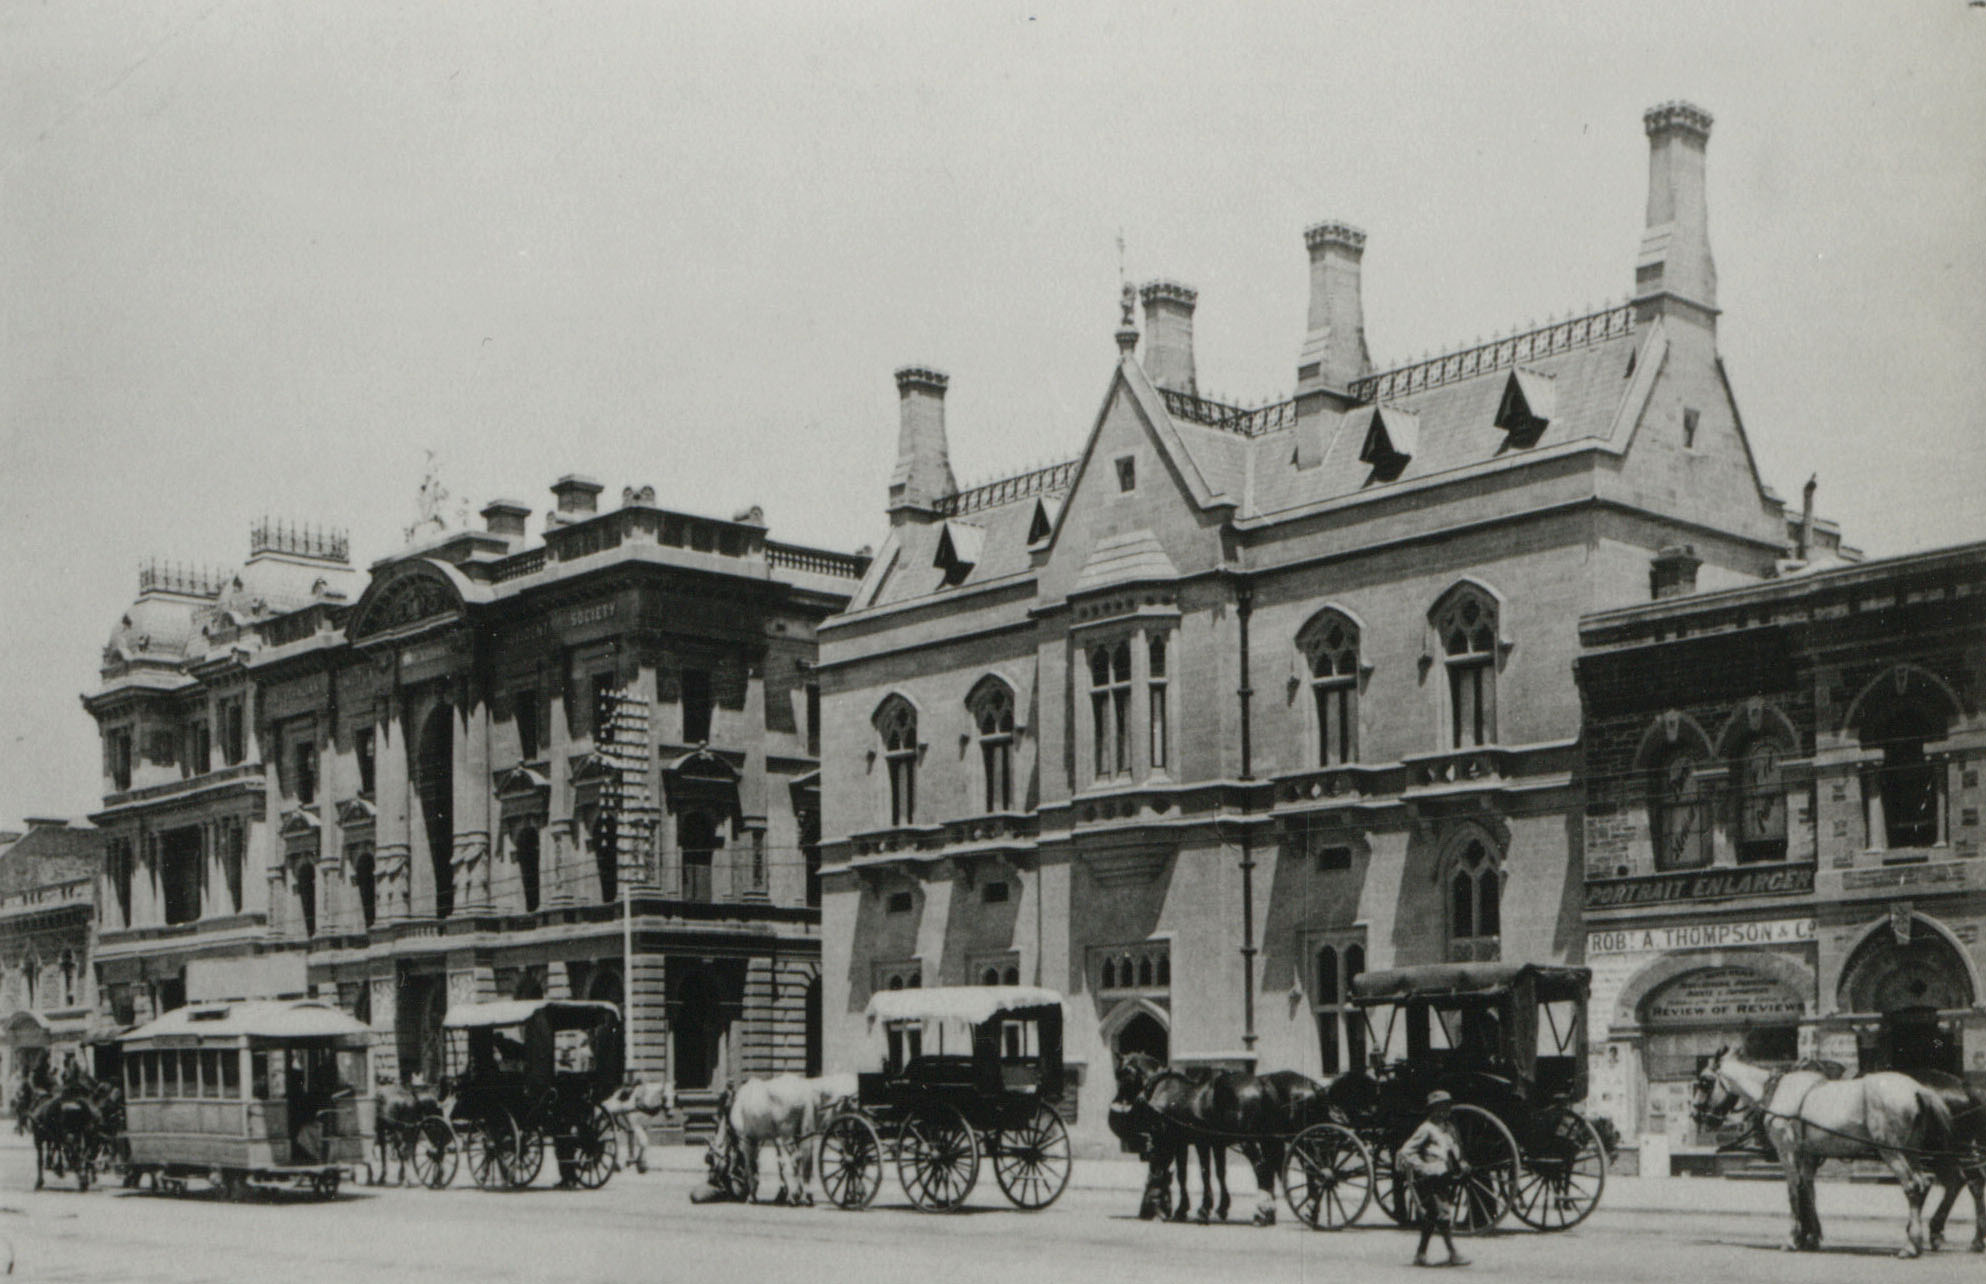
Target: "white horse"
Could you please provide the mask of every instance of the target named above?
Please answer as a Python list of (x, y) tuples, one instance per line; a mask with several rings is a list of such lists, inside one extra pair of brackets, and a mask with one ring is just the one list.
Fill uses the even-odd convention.
[(630, 1159), (637, 1172), (647, 1173), (645, 1154), (650, 1145), (644, 1119), (673, 1119), (677, 1112), (676, 1090), (671, 1082), (647, 1082), (639, 1078), (632, 1078), (603, 1103), (603, 1107), (615, 1124), (622, 1128), (630, 1139)]
[(1955, 1145), (1951, 1113), (1937, 1093), (1902, 1073), (1886, 1072), (1833, 1081), (1815, 1069), (1777, 1071), (1743, 1061), (1724, 1048), (1712, 1057), (1698, 1076), (1692, 1102), (1697, 1115), (1720, 1122), (1739, 1101), (1757, 1109), (1784, 1167), (1794, 1221), (1793, 1232), (1784, 1247), (1790, 1251), (1819, 1248), (1821, 1229), (1814, 1200), (1814, 1177), (1819, 1164), (1827, 1158), (1879, 1157), (1897, 1178), (1908, 1200), (1905, 1258), (1916, 1258), (1924, 1249), (1923, 1204), (1933, 1181), (1932, 1174)]
[(719, 1120), (706, 1157), (712, 1185), (757, 1203), (759, 1153), (766, 1142), (773, 1143), (781, 1186), (774, 1202), (811, 1205), (812, 1139), (822, 1122), (856, 1093), (856, 1077), (848, 1074), (808, 1078), (788, 1074), (765, 1079), (750, 1079), (728, 1090), (720, 1101)]

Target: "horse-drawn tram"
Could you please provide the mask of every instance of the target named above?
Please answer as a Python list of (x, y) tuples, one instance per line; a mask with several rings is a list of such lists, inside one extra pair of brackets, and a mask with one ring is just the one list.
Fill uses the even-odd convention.
[(561, 1185), (597, 1188), (605, 1184), (617, 1165), (616, 1130), (602, 1103), (621, 1083), (623, 1052), (620, 1011), (615, 1004), (600, 1001), (514, 1000), (454, 1006), (444, 1016), (451, 1123), (473, 1180), (483, 1189), (518, 1189), (529, 1186), (541, 1172), (547, 1145), (553, 1150)]
[(180, 1008), (121, 1037), (129, 1163), (127, 1184), (149, 1175), (155, 1189), (180, 1192), (191, 1179), (211, 1181), (233, 1198), (243, 1197), (253, 1184), (287, 1185), (330, 1198), (355, 1165), (364, 1164), (372, 1122), (368, 1067), (371, 1031), (348, 1015), (320, 1002), (302, 1000), (199, 1004)]
[[(1510, 1212), (1537, 1230), (1562, 1230), (1578, 1224), (1596, 1207), (1604, 1186), (1607, 1155), (1599, 1133), (1573, 1107), (1586, 1098), (1586, 1009), (1591, 973), (1585, 968), (1525, 964), (1481, 963), (1420, 966), (1364, 973), (1352, 980), (1352, 1002), (1363, 1011), (1375, 1062), (1374, 1074), (1342, 1076), (1330, 1089), (1331, 1101), (1372, 1151), (1374, 1197), (1387, 1214), (1403, 1224), (1414, 1220), (1409, 1193), (1394, 1177), (1395, 1151), (1423, 1118), (1429, 1093), (1444, 1090), (1456, 1101), (1452, 1117), (1470, 1170), (1454, 1207), (1457, 1230), (1486, 1231)], [(1301, 1157), (1291, 1154), (1292, 1176)]]
[(1032, 1211), (1049, 1206), (1065, 1189), (1071, 1170), (1070, 1138), (1055, 1105), (1064, 1087), (1062, 996), (1046, 989), (1008, 986), (916, 989), (877, 993), (868, 1004), (867, 1019), (880, 1047), (882, 1070), (858, 1074), (857, 1104), (836, 1114), (823, 1125), (818, 1144), (819, 1179), (830, 1200), (842, 1208), (865, 1208), (877, 1195), (886, 1161), (893, 1164), (904, 1193), (920, 1210), (949, 1212), (962, 1206), (978, 1180), (982, 1158), (990, 1159), (999, 1187), (1016, 1207)]

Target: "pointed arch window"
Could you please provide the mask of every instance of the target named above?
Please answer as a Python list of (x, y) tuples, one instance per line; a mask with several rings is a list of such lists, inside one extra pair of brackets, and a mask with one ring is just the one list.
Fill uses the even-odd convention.
[(1154, 631), (1147, 639), (1148, 664), (1149, 732), (1149, 766), (1154, 771), (1164, 770), (1168, 764), (1169, 732), (1167, 697), (1169, 681), (1167, 660), (1168, 634)]
[(1013, 691), (1005, 683), (995, 678), (988, 678), (978, 683), (968, 704), (978, 733), (983, 773), (984, 810), (990, 813), (1011, 810), (1013, 741), (1015, 727)]
[(1093, 647), (1089, 653), (1095, 779), (1101, 781), (1130, 773), (1131, 649), (1128, 639)]
[(1449, 743), (1452, 748), (1467, 748), (1497, 743), (1496, 667), (1499, 633), (1499, 608), (1495, 599), (1475, 585), (1464, 584), (1448, 593), (1438, 606), (1432, 620), (1447, 676)]
[(1875, 851), (1933, 847), (1946, 842), (1945, 765), (1926, 751), (1929, 744), (1946, 736), (1949, 721), (1943, 710), (1924, 698), (1901, 698), (1880, 705), (1858, 728), (1861, 747), (1880, 753), (1880, 760), (1864, 768), (1862, 781), (1868, 846)]
[(894, 827), (914, 823), (916, 806), (916, 775), (918, 747), (916, 710), (903, 697), (891, 697), (878, 712), (875, 724), (882, 741), (889, 786), (890, 824)]
[(77, 962), (73, 952), (66, 950), (60, 955), (59, 966), (61, 981), (62, 1005), (65, 1009), (76, 1005)]
[(1462, 847), (1451, 864), (1447, 876), (1449, 961), (1496, 961), (1500, 956), (1500, 912), (1501, 876), (1494, 853), (1481, 838), (1472, 838)]
[(1783, 860), (1787, 852), (1786, 795), (1782, 763), (1785, 750), (1776, 740), (1760, 737), (1748, 742), (1733, 765), (1737, 781), (1737, 859), (1742, 863)]
[(1317, 764), (1323, 767), (1357, 761), (1358, 685), (1360, 670), (1360, 636), (1358, 626), (1339, 611), (1326, 611), (1313, 618), (1299, 634), (1298, 645), (1306, 660), (1315, 722)]
[(1363, 937), (1341, 938), (1323, 944), (1314, 954), (1311, 1002), (1318, 1032), (1322, 1073), (1329, 1075), (1361, 1069), (1365, 1059), (1365, 1024), (1361, 1012), (1349, 1003), (1352, 981), (1365, 970)]

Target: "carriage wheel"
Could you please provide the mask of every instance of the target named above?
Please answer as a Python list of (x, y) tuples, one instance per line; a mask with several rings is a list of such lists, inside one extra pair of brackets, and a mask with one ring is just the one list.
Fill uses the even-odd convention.
[(338, 1170), (332, 1169), (318, 1175), (315, 1182), (315, 1194), (320, 1198), (328, 1200), (336, 1198), (342, 1178)]
[(459, 1135), (472, 1179), (481, 1190), (500, 1189), (510, 1185), (510, 1170), (513, 1166), (516, 1148), (516, 1132), (507, 1115), (499, 1111), (483, 1118), (466, 1122)]
[(573, 1181), (584, 1189), (597, 1189), (605, 1185), (617, 1166), (617, 1145), (615, 1124), (602, 1107), (595, 1106), (591, 1112), (582, 1118), (567, 1143), (569, 1154), (562, 1167), (567, 1168)]
[(1031, 1117), (1021, 1127), (1000, 1129), (989, 1141), (995, 1174), (1002, 1191), (1017, 1208), (1030, 1211), (1045, 1208), (1056, 1200), (1068, 1184), (1071, 1168), (1071, 1150), (1067, 1129), (1057, 1112), (1045, 1102), (1037, 1102)]
[(872, 1202), (881, 1185), (883, 1168), (881, 1142), (876, 1130), (866, 1117), (851, 1111), (835, 1115), (823, 1128), (817, 1144), (817, 1169), (823, 1190), (830, 1202), (843, 1209), (864, 1209)]
[(525, 1126), (518, 1129), (515, 1149), (507, 1174), (511, 1188), (520, 1189), (530, 1186), (537, 1178), (543, 1167), (547, 1146), (544, 1131), (534, 1126)]
[(247, 1175), (244, 1171), (231, 1169), (224, 1172), (222, 1180), (222, 1187), (224, 1198), (231, 1202), (242, 1202), (249, 1197), (250, 1189)]
[(1358, 1220), (1372, 1200), (1375, 1185), (1372, 1156), (1362, 1141), (1347, 1128), (1325, 1122), (1305, 1129), (1291, 1142), (1284, 1165), (1285, 1196), (1292, 1213), (1315, 1229), (1339, 1230)]
[(977, 1180), (980, 1150), (975, 1131), (956, 1108), (942, 1104), (927, 1106), (904, 1124), (898, 1143), (897, 1165), (900, 1183), (913, 1204), (924, 1211), (952, 1211), (962, 1206)]
[(411, 1143), (411, 1162), (417, 1180), (428, 1189), (442, 1189), (452, 1184), (458, 1170), (460, 1150), (455, 1132), (443, 1118), (429, 1115), (418, 1122)]
[(1469, 1172), (1458, 1184), (1453, 1198), (1452, 1223), (1456, 1234), (1479, 1234), (1494, 1228), (1509, 1210), (1518, 1170), (1520, 1152), (1509, 1129), (1493, 1114), (1476, 1106), (1456, 1104), (1451, 1116)]
[(1607, 1154), (1598, 1132), (1588, 1120), (1564, 1107), (1553, 1107), (1537, 1118), (1528, 1133), (1516, 1180), (1513, 1210), (1524, 1223), (1543, 1231), (1564, 1231), (1582, 1222), (1597, 1205), (1605, 1183)]

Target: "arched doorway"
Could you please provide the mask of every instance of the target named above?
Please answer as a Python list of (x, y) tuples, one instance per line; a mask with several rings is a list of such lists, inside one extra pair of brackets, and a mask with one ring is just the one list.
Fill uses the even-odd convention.
[(688, 964), (671, 972), (672, 1059), (677, 1089), (701, 1089), (711, 1087), (720, 1070), (724, 1025), (720, 1011), (721, 989), (714, 968), (708, 964)]
[(1799, 1058), (1799, 1023), (1806, 1006), (1801, 996), (1775, 976), (1741, 965), (1708, 965), (1673, 976), (1646, 995), (1637, 1014), (1644, 1033), (1643, 1068), (1647, 1081), (1648, 1130), (1666, 1132), (1675, 1145), (1712, 1146), (1719, 1141), (1714, 1128), (1700, 1129), (1694, 1119), (1690, 1098), (1701, 1064), (1725, 1046), (1754, 1062), (1790, 1065)]
[(1942, 932), (1920, 916), (1900, 917), (1870, 933), (1852, 954), (1843, 972), (1837, 996), (1839, 1009), (1855, 1020), (1862, 1070), (1935, 1070), (1960, 1074), (1963, 1063), (1963, 1033), (1959, 1016), (1975, 1003), (1970, 971), (1960, 953)]
[(1119, 1056), (1142, 1053), (1153, 1057), (1162, 1064), (1169, 1062), (1169, 1032), (1163, 1023), (1149, 1012), (1140, 1010), (1132, 1015), (1119, 1026), (1112, 1041), (1113, 1050)]
[(453, 715), (449, 705), (440, 704), (429, 713), (418, 739), (415, 779), (415, 789), (423, 821), (435, 889), (435, 917), (447, 918), (453, 909)]
[(620, 965), (617, 961), (596, 964), (588, 983), (585, 998), (589, 1000), (610, 1002), (619, 1007), (623, 1001), (623, 987)]

